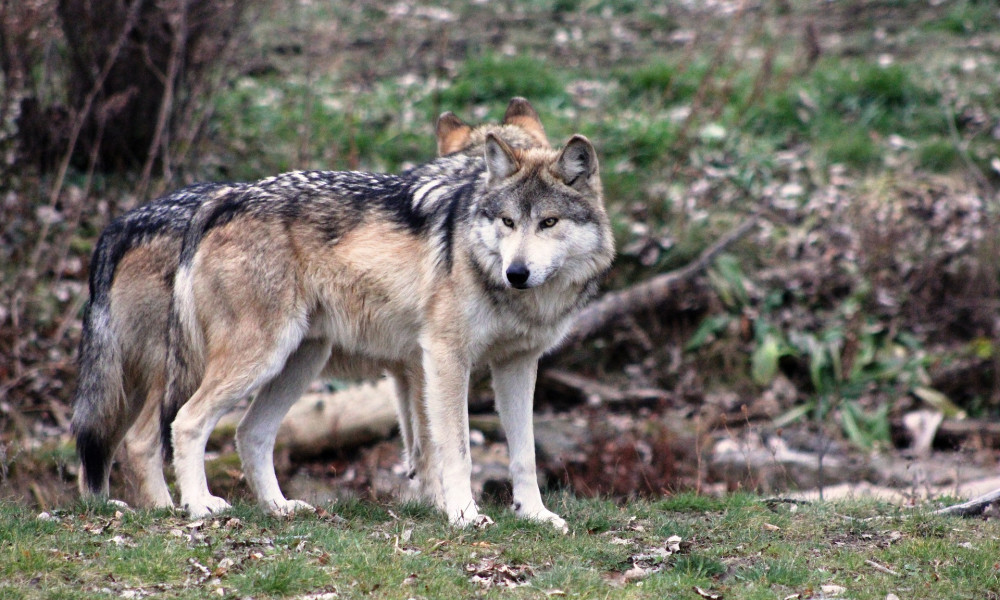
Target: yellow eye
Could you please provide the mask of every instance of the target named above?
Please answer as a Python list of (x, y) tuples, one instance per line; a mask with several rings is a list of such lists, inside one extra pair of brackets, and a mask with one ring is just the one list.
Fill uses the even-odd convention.
[(542, 229), (549, 228), (553, 227), (558, 221), (558, 219), (554, 217), (550, 217), (543, 220), (540, 225)]
[(514, 228), (514, 223), (513, 219), (505, 217), (501, 219), (503, 220), (502, 221), (505, 226), (509, 228)]

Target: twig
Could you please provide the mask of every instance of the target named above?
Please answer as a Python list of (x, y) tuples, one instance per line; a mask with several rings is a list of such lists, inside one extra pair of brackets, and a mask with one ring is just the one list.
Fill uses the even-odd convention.
[(978, 497), (972, 499), (964, 503), (943, 508), (935, 511), (931, 514), (956, 515), (966, 517), (973, 516), (977, 516), (983, 513), (989, 505), (1000, 500), (1000, 488), (998, 488)]
[(47, 511), (49, 507), (40, 487), (37, 482), (32, 482), (29, 487), (35, 500), (39, 507), (43, 511)]
[(866, 559), (865, 563), (879, 571), (883, 573), (891, 575), (895, 577), (901, 577), (900, 573), (897, 572), (871, 559)]
[(812, 502), (805, 500), (782, 497), (773, 497), (764, 499), (760, 501), (770, 507), (772, 507), (781, 504), (804, 505), (808, 505)]
[[(170, 56), (163, 82), (164, 89), (153, 138), (145, 161), (137, 190), (137, 196), (140, 202), (145, 200), (145, 195), (149, 188), (153, 165), (157, 157), (160, 156), (165, 179), (169, 177), (170, 167), (167, 134), (167, 122), (173, 110), (175, 87), (183, 59), (184, 50), (187, 43), (187, 11), (188, 5), (186, 0), (181, 0), (180, 5), (177, 9), (177, 18), (174, 27)], [(164, 146), (161, 154), (160, 150), (160, 144)]]
[[(57, 204), (75, 147), (81, 132), (91, 111), (94, 102), (101, 91), (105, 80), (113, 67), (137, 20), (139, 12), (143, 2), (139, 0), (133, 3), (123, 26), (122, 31), (108, 55), (107, 59), (86, 97), (82, 106), (75, 116), (66, 151), (63, 157), (49, 195), (49, 206), (54, 208)], [(38, 262), (50, 228), (50, 220), (44, 220), (38, 238), (38, 243), (32, 254), (30, 262), (31, 269), (26, 271), (35, 272), (38, 266)]]

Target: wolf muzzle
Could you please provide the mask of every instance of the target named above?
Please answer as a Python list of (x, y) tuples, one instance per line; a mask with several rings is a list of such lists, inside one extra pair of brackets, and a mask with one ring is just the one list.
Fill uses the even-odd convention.
[(530, 276), (530, 272), (526, 265), (522, 262), (518, 261), (511, 264), (506, 271), (506, 277), (511, 286), (517, 289), (527, 289), (528, 287), (527, 282)]

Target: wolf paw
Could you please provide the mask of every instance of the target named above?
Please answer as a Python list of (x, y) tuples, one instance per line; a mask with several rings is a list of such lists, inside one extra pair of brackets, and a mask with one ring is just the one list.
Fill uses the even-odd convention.
[(493, 522), (488, 516), (479, 514), (477, 506), (473, 503), (465, 509), (461, 509), (453, 512), (449, 515), (449, 520), (453, 526), (462, 528), (470, 526), (481, 528), (488, 525)]
[(134, 512), (132, 508), (125, 502), (121, 500), (109, 498), (107, 501), (108, 505), (113, 506), (120, 510), (130, 512)]
[(561, 533), (568, 534), (568, 526), (565, 520), (560, 517), (556, 514), (542, 507), (531, 511), (527, 510), (518, 503), (513, 506), (514, 511), (519, 517), (535, 521), (549, 523)]
[(201, 500), (188, 502), (184, 503), (184, 507), (187, 511), (190, 517), (195, 518), (205, 517), (211, 514), (220, 513), (232, 507), (228, 502), (221, 498), (216, 496), (210, 496)]
[(297, 512), (315, 512), (315, 508), (311, 505), (305, 502), (297, 500), (288, 500), (282, 499), (270, 501), (266, 505), (268, 510), (273, 514), (280, 516), (290, 516)]

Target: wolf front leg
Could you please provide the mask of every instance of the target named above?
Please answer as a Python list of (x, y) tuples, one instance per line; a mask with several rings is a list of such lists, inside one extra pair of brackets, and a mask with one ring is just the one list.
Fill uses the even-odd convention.
[(485, 521), (480, 516), (471, 491), (471, 456), (470, 452), (467, 397), (470, 365), (457, 344), (451, 344), (444, 340), (436, 339), (423, 344), (422, 364), (424, 372), (426, 413), (431, 440), (434, 446), (433, 455), (440, 468), (432, 470), (441, 476), (441, 489), (445, 509), (452, 524), (457, 526), (480, 525)]
[(492, 365), (492, 376), (496, 405), (508, 442), (511, 475), (513, 482), (514, 511), (520, 517), (551, 523), (555, 528), (564, 533), (568, 531), (567, 522), (544, 506), (538, 486), (533, 429), (533, 397), (536, 379), (538, 357), (534, 355), (524, 355), (509, 361)]

